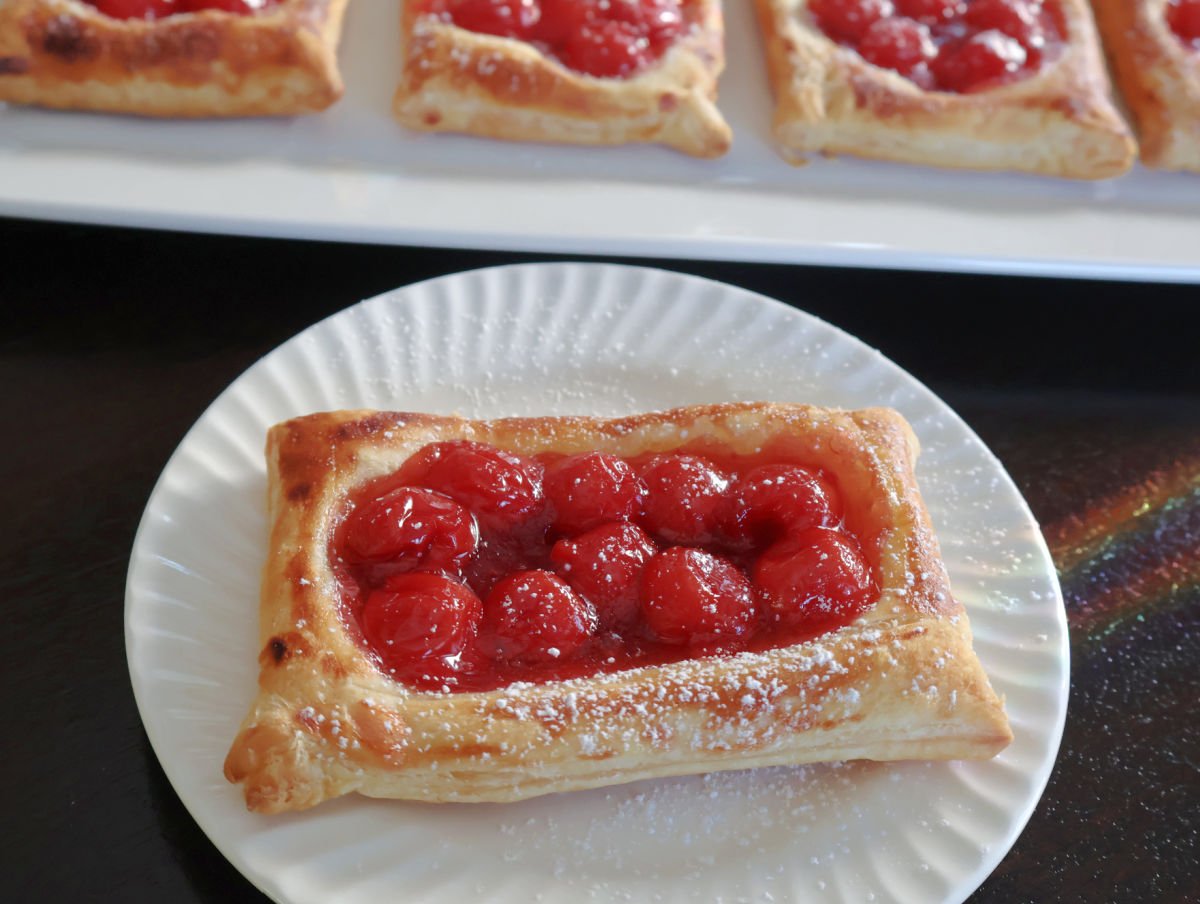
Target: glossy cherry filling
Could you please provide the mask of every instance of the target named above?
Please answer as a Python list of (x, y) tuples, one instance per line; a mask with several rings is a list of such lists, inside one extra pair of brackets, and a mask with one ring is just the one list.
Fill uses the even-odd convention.
[(876, 581), (859, 542), (843, 521), (839, 489), (830, 477), (771, 446), (745, 457), (711, 444), (627, 459), (602, 452), (527, 457), (470, 441), (427, 444), (397, 472), (372, 482), (353, 494), (331, 542), (330, 556), (341, 587), (343, 617), (389, 675), (419, 688), (452, 691), (489, 690), (521, 681), (536, 682), (586, 676), (707, 655), (766, 650), (809, 639), (849, 623), (868, 609), (878, 596)]
[(1168, 0), (1165, 13), (1167, 22), (1170, 28), (1183, 43), (1194, 50), (1200, 50), (1200, 0)]
[(1066, 29), (1057, 0), (809, 0), (808, 9), (816, 24), (832, 39), (855, 50), (871, 64), (898, 72), (925, 89), (959, 93), (982, 91), (1025, 78), (1061, 52)]
[(252, 14), (279, 3), (283, 0), (84, 0), (109, 17), (120, 19), (142, 19), (151, 20), (168, 17), (176, 14), (218, 10), (243, 15)]
[(518, 39), (535, 45), (570, 69), (596, 77), (628, 77), (657, 61), (689, 26), (689, 0), (421, 0), (422, 10), (470, 31)]

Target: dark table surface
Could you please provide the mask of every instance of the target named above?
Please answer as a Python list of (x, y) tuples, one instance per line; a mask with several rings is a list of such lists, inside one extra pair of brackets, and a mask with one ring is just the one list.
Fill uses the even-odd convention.
[[(5, 712), (0, 853), (18, 900), (263, 901), (209, 843), (170, 788), (143, 732), (129, 685), (122, 626), (125, 574), (135, 529), (156, 477), (188, 428), (213, 398), (257, 358), (313, 322), (362, 298), (430, 276), (542, 256), (209, 237), (0, 220), (0, 421), (11, 428), (0, 454), (6, 504), (0, 526), (0, 598), (12, 618), (0, 635), (0, 712)], [(1071, 633), (1072, 685), (1066, 732), (1053, 777), (1025, 832), (971, 901), (1200, 901), (1200, 289), (1187, 287), (672, 261), (636, 261), (716, 278), (779, 298), (848, 329), (927, 383), (973, 426), (1009, 469), (1042, 525), (1061, 576)]]

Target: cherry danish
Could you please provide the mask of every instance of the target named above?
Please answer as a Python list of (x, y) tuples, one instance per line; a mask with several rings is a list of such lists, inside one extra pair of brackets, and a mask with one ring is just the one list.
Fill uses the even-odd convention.
[[(406, 412), (350, 411), (313, 414), (274, 426), (266, 439), (270, 538), (262, 591), (258, 693), (225, 759), (225, 777), (243, 785), (248, 808), (267, 814), (302, 809), (343, 794), (444, 802), (505, 801), (672, 775), (850, 759), (954, 759), (991, 757), (1012, 739), (1003, 708), (972, 650), (968, 616), (952, 593), (914, 477), (917, 439), (900, 415), (882, 408), (848, 412), (797, 405), (739, 402), (604, 419), (577, 416), (479, 420)], [(687, 544), (663, 535), (644, 474), (706, 477), (703, 527)], [(520, 518), (492, 517), (511, 508)]]

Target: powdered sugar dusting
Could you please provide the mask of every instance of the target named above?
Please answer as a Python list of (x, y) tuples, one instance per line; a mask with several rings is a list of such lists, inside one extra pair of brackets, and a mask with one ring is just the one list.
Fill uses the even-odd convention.
[[(936, 818), (910, 823), (901, 802), (913, 783), (929, 783), (938, 767), (927, 764), (885, 765), (859, 762), (771, 768), (665, 779), (494, 808), (468, 828), (466, 838), (443, 837), (440, 849), (444, 864), (454, 863), (462, 846), (495, 858), (495, 866), (510, 876), (523, 876), (550, 901), (769, 901), (823, 900), (830, 876), (855, 873), (844, 881), (849, 900), (888, 899), (887, 880), (896, 881), (895, 863), (886, 871), (864, 867), (864, 853), (885, 849), (906, 834), (929, 838), (944, 828)], [(928, 873), (938, 876), (938, 865), (910, 852), (910, 861), (898, 866), (917, 883)], [(745, 877), (737, 883), (722, 882), (723, 894), (714, 898), (713, 873), (734, 860)], [(440, 810), (431, 810), (430, 831), (448, 830), (459, 821)]]

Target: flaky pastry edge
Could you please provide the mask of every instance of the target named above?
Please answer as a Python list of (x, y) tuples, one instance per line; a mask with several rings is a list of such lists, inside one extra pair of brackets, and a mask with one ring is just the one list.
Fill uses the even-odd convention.
[[(912, 471), (918, 443), (907, 423), (892, 410), (835, 411), (800, 405), (743, 403), (693, 407), (618, 419), (546, 418), (476, 421), (419, 414), (354, 411), (317, 414), (276, 425), (267, 438), (271, 534), (260, 605), (260, 689), (224, 763), (226, 778), (242, 784), (248, 808), (266, 813), (303, 809), (342, 794), (434, 801), (506, 801), (661, 776), (846, 759), (951, 759), (992, 757), (1012, 740), (1007, 717), (973, 651), (967, 614), (954, 598)], [(624, 456), (669, 449), (704, 436), (745, 454), (783, 434), (800, 459), (833, 473), (842, 487), (848, 527), (857, 532), (881, 582), (881, 599), (861, 620), (812, 641), (766, 652), (703, 658), (600, 676), (474, 693), (431, 693), (412, 690), (384, 676), (338, 615), (338, 589), (326, 551), (341, 508), (355, 486), (396, 470), (407, 457), (429, 442), (465, 437), (523, 453), (604, 449)]]
[(716, 106), (717, 80), (724, 67), (724, 26), (719, 0), (695, 0), (695, 26), (679, 38), (658, 62), (628, 78), (598, 78), (571, 71), (527, 42), (471, 32), (417, 11), (415, 2), (405, 2), (402, 19), (403, 68), (393, 107), (396, 118), (407, 128), (421, 131), (465, 133), (494, 139), (591, 145), (659, 143), (696, 157), (713, 158), (728, 152), (733, 133)]
[(293, 115), (321, 111), (337, 101), (345, 91), (335, 57), (347, 0), (284, 0), (273, 8), (245, 16), (215, 10), (178, 14), (156, 20), (117, 20), (78, 0), (8, 0), (0, 6), (0, 101), (16, 104), (161, 117), (228, 117)]
[(1124, 174), (1132, 164), (1137, 150), (1130, 130), (1111, 102), (1109, 83), (1090, 11), (1083, 0), (1059, 0), (1068, 32), (1061, 56), (1030, 77), (1000, 87), (971, 94), (925, 91), (901, 75), (870, 64), (855, 51), (830, 40), (806, 15), (807, 0), (755, 0), (765, 44), (769, 74), (776, 100), (774, 132), (781, 155), (792, 164), (804, 164), (812, 154), (852, 156), (941, 167), (980, 170), (1010, 170), (1077, 179), (1104, 179)]

